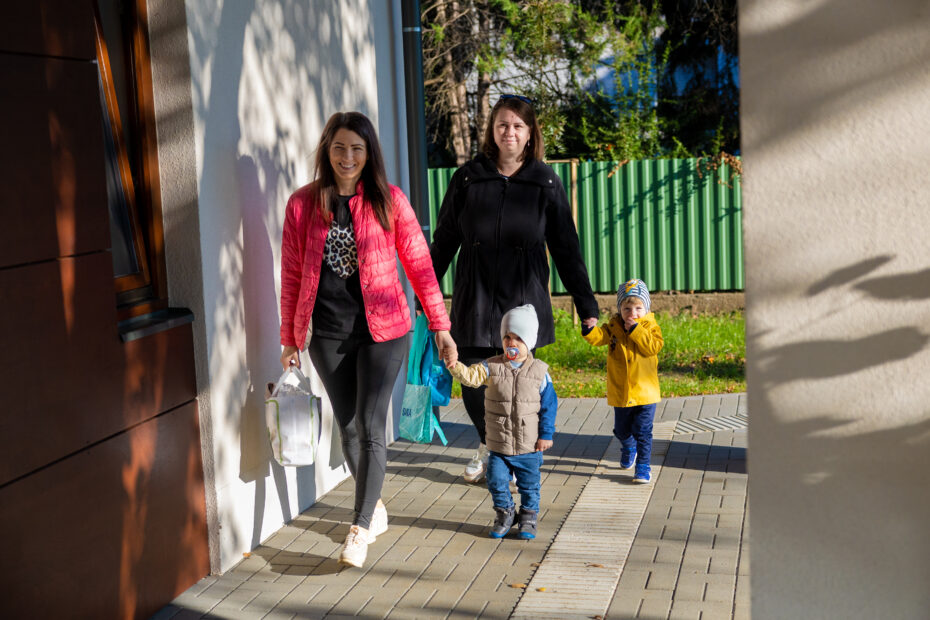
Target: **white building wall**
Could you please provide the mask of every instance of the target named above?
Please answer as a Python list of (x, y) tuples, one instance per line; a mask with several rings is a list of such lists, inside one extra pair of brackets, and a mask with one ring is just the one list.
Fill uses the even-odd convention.
[[(194, 309), (199, 399), (213, 571), (223, 571), (348, 475), (327, 402), (324, 406), (323, 438), (315, 467), (281, 468), (271, 460), (263, 422), (264, 384), (280, 375), (279, 352), (280, 241), (286, 201), (291, 192), (311, 180), (314, 151), (325, 122), (336, 111), (358, 110), (368, 115), (379, 129), (391, 181), (407, 187), (406, 134), (399, 10), (396, 2), (353, 0), (328, 1), (274, 0), (149, 0), (150, 20), (171, 304)], [(314, 376), (317, 393), (325, 393)]]
[(748, 368), (752, 618), (930, 618), (930, 494), (927, 483), (930, 465), (930, 174), (930, 11), (925, 0), (869, 1), (741, 0), (739, 7), (744, 183)]

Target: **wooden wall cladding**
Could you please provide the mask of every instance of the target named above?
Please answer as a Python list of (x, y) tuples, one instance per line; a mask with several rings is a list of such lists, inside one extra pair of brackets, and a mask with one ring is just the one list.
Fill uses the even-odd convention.
[(6, 409), (0, 419), (0, 435), (4, 443), (0, 455), (0, 485), (195, 398), (196, 389), (191, 325), (185, 325), (123, 344), (118, 335), (110, 253), (100, 252), (78, 257), (55, 260), (0, 271), (0, 290), (9, 291), (0, 307), (0, 324), (5, 326), (4, 346), (0, 348), (0, 400)]
[(95, 48), (92, 0), (8, 0), (0, 3), (0, 52), (41, 55), (90, 60), (95, 58)]
[(4, 532), (4, 559), (0, 564), (0, 618), (147, 618), (209, 571), (204, 487), (191, 325), (186, 323), (124, 344), (119, 336), (108, 215), (102, 116), (96, 64), (93, 0), (0, 0), (0, 187), (4, 188), (0, 202), (0, 323), (3, 327), (0, 367), (0, 531)]
[(4, 189), (0, 205), (0, 267), (14, 265), (110, 248), (102, 121), (96, 66), (88, 62), (0, 54), (0, 133), (3, 137), (3, 147), (0, 151), (0, 186)]
[(0, 614), (7, 618), (147, 618), (209, 571), (197, 404), (188, 403), (0, 490), (0, 531), (5, 532), (4, 560), (0, 565)]

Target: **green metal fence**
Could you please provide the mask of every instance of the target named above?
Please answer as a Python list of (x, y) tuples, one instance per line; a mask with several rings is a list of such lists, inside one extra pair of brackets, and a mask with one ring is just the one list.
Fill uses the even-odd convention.
[[(595, 293), (613, 293), (620, 283), (634, 277), (642, 279), (654, 291), (717, 291), (740, 290), (744, 289), (740, 179), (730, 180), (730, 168), (725, 166), (698, 174), (698, 159), (658, 159), (631, 161), (618, 168), (616, 162), (552, 162), (573, 205), (582, 252)], [(434, 229), (438, 211), (454, 168), (429, 169), (430, 229)], [(551, 289), (555, 294), (567, 292), (551, 264)], [(440, 281), (443, 292), (451, 295), (454, 264)]]

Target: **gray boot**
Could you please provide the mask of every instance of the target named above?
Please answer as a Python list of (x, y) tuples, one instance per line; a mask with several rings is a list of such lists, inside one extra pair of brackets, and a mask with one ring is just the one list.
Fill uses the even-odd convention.
[(510, 530), (514, 522), (515, 514), (515, 509), (513, 505), (506, 509), (495, 507), (496, 517), (495, 521), (488, 535), (493, 538), (503, 538)]
[(518, 536), (523, 539), (533, 539), (536, 537), (537, 527), (537, 516), (538, 512), (525, 509), (521, 507), (519, 517)]

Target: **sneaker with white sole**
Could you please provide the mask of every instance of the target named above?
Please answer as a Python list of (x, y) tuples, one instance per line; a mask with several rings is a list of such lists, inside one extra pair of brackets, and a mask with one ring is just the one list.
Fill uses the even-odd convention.
[(343, 549), (340, 555), (339, 563), (355, 567), (362, 567), (367, 556), (367, 552), (369, 541), (369, 535), (368, 531), (356, 525), (352, 525), (346, 538)]
[(479, 446), (475, 454), (467, 464), (464, 471), (463, 476), (466, 482), (473, 483), (477, 483), (485, 478), (489, 454), (489, 450), (483, 442)]
[(375, 542), (376, 537), (388, 531), (388, 517), (385, 505), (380, 500), (375, 508), (371, 519), (369, 531), (369, 543)]
[(650, 482), (651, 478), (651, 469), (649, 464), (637, 464), (636, 467), (633, 482), (639, 484), (646, 484)]

